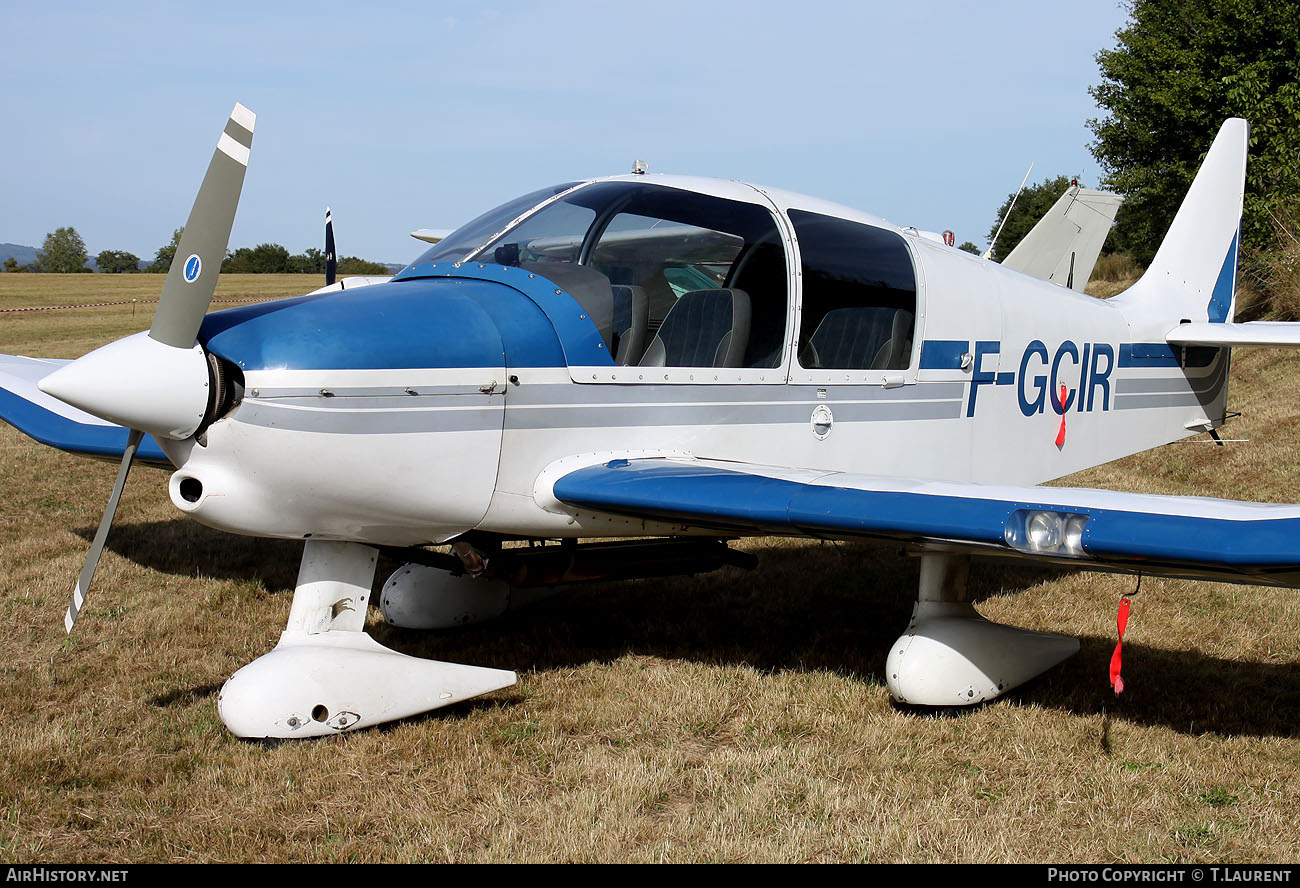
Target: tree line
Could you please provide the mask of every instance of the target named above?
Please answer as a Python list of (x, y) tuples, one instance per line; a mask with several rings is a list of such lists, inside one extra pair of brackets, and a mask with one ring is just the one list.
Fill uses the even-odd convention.
[[(325, 256), (322, 250), (310, 247), (300, 254), (291, 254), (283, 245), (265, 242), (255, 247), (242, 247), (227, 253), (221, 268), (222, 273), (325, 273)], [(47, 234), (34, 262), (24, 266), (11, 257), (2, 264), (5, 272), (87, 273), (92, 270), (86, 266), (89, 256), (83, 238), (71, 227), (61, 227)], [(183, 232), (183, 227), (175, 230), (170, 242), (157, 250), (153, 261), (147, 265), (136, 255), (126, 251), (103, 250), (94, 258), (100, 273), (166, 273), (170, 267)], [(348, 255), (337, 260), (338, 274), (388, 274), (387, 266)]]
[[(1240, 281), (1245, 296), (1238, 317), (1300, 318), (1300, 77), (1300, 3), (1263, 0), (1129, 0), (1129, 21), (1116, 34), (1116, 46), (1097, 53), (1101, 82), (1089, 90), (1105, 116), (1088, 121), (1095, 140), (1089, 147), (1105, 174), (1100, 185), (1125, 197), (1103, 253), (1125, 254), (1143, 268), (1150, 263), (1224, 119), (1241, 116), (1250, 124), (1249, 154), (1241, 231)], [(993, 248), (993, 259), (1002, 260), (1068, 186), (1069, 176), (1054, 176), (1024, 190), (1007, 219), (1006, 227)], [(1008, 194), (988, 232), (991, 239), (1012, 200)]]

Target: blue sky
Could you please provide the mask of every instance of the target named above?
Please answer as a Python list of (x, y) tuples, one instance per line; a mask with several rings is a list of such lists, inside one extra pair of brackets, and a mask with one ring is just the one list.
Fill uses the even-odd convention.
[(654, 171), (743, 179), (832, 199), (907, 225), (954, 232), (983, 246), (993, 213), (1034, 161), (1032, 181), (1067, 173), (1095, 185), (1101, 173), (1087, 149), (1097, 51), (1111, 46), (1127, 15), (1117, 2), (788, 2), (597, 2), (249, 3), (24, 4), (7, 8), (0, 68), (7, 98), (0, 161), (0, 241), (39, 245), (48, 230), (76, 226), (92, 252), (122, 248), (149, 259), (185, 219), (225, 118), (236, 100), (258, 113), (256, 138), (230, 247), (276, 241), (296, 252), (320, 244), (323, 207), (332, 205), (340, 253), (389, 262), (407, 261), (420, 251), (406, 233), (418, 227), (450, 228), (517, 194), (556, 182), (628, 171), (639, 157)]

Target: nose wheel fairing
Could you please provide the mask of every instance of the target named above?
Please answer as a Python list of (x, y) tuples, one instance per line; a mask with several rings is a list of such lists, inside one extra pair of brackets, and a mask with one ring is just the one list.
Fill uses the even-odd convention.
[(236, 672), (223, 686), (218, 703), (219, 714), (229, 731), (243, 738), (299, 738), (325, 736), (415, 715), (515, 684), (514, 672), (413, 658), (381, 646), (363, 630), (377, 559), (376, 549), (355, 543), (308, 541), (305, 547), (288, 624), (275, 649)]

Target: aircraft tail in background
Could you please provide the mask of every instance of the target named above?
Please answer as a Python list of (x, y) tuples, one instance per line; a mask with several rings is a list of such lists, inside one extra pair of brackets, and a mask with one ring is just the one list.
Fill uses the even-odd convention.
[(1113, 193), (1083, 188), (1074, 185), (1065, 191), (1053, 206), (1003, 260), (1002, 265), (1039, 279), (1059, 284), (1083, 293), (1123, 198)]

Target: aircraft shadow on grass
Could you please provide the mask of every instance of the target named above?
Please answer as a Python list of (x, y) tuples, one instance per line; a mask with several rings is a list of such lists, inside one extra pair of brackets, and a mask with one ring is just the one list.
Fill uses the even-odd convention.
[[(886, 654), (910, 615), (918, 562), (886, 547), (829, 543), (813, 547), (770, 546), (753, 550), (761, 559), (754, 573), (728, 568), (711, 575), (575, 585), (555, 598), (486, 623), (447, 631), (411, 631), (380, 624), (371, 629), (378, 642), (408, 655), (506, 668), (522, 664), (541, 671), (571, 668), (633, 654), (779, 672), (785, 670), (825, 671), (883, 685)], [(1300, 670), (1294, 665), (1227, 660), (1192, 650), (1164, 649), (1130, 641), (1123, 647), (1127, 691), (1116, 699), (1106, 679), (1115, 638), (1085, 634), (1079, 655), (1006, 697), (1012, 704), (1049, 707), (1082, 716), (1099, 715), (1170, 728), (1181, 733), (1279, 737), (1300, 737)], [(119, 524), (108, 542), (110, 550), (144, 567), (175, 575), (260, 580), (270, 595), (292, 594), (300, 543), (238, 538), (183, 521)], [(976, 601), (1001, 594), (1032, 595), (1032, 587), (1068, 572), (977, 560), (970, 584)], [(220, 684), (174, 690), (153, 700), (156, 706), (178, 705), (217, 694)], [(510, 705), (516, 695), (501, 696), (416, 717), (463, 717), (481, 706)], [(940, 717), (964, 717), (961, 710), (922, 710)], [(380, 578), (399, 565), (381, 561)], [(1142, 618), (1159, 619), (1154, 606)], [(76, 531), (88, 540), (93, 527)]]

